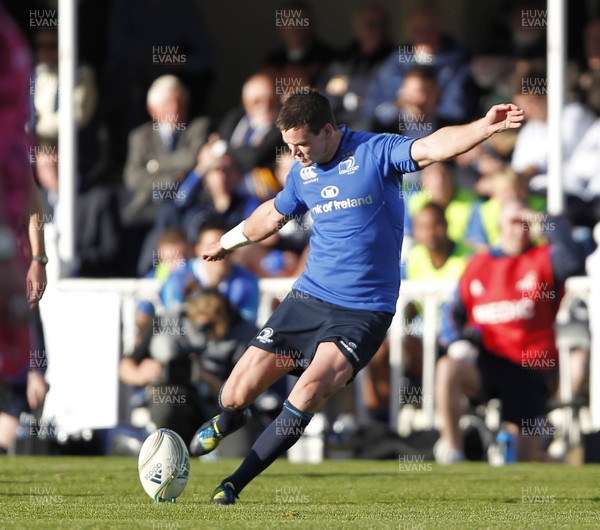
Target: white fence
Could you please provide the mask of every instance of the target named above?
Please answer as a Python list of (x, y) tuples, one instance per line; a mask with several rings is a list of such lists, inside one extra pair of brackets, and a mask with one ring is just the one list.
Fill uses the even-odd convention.
[[(110, 428), (118, 423), (118, 361), (122, 352), (132, 348), (135, 331), (134, 314), (137, 299), (155, 299), (159, 285), (153, 280), (104, 280), (64, 279), (50, 282), (42, 307), (49, 362), (48, 376), (51, 386), (44, 414), (66, 432), (73, 432), (85, 428)], [(400, 385), (403, 372), (402, 339), (404, 328), (404, 307), (411, 301), (418, 301), (423, 308), (423, 364), (422, 401), (425, 427), (433, 427), (435, 415), (433, 395), (435, 375), (435, 347), (440, 305), (449, 298), (455, 287), (452, 282), (412, 282), (405, 281), (402, 285), (395, 318), (389, 331), (391, 392), (390, 407), (393, 428), (398, 429), (397, 421), (400, 405)], [(263, 324), (271, 312), (273, 300), (283, 298), (293, 283), (293, 279), (269, 279), (260, 281), (261, 298), (258, 320), (259, 325)], [(570, 278), (566, 285), (565, 303), (576, 295), (588, 301), (592, 310), (591, 279), (587, 277)], [(561, 359), (561, 396), (565, 401), (570, 399), (570, 387), (568, 373), (568, 344), (559, 344)], [(593, 428), (600, 429), (600, 408), (597, 395), (593, 394), (591, 407)], [(593, 338), (592, 350), (597, 353), (598, 340)], [(592, 379), (590, 389), (600, 384), (598, 379)], [(597, 363), (592, 362), (592, 378)], [(559, 319), (564, 318), (564, 310), (559, 315)]]

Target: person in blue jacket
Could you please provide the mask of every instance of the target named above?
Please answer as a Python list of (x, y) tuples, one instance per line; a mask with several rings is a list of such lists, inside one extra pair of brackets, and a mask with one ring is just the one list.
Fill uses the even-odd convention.
[(440, 92), (436, 115), (440, 125), (467, 123), (474, 115), (477, 110), (478, 90), (470, 74), (468, 51), (452, 37), (443, 32), (440, 21), (434, 11), (429, 8), (419, 8), (412, 13), (408, 21), (409, 40), (401, 45), (385, 61), (367, 89), (363, 103), (363, 123), (375, 132), (390, 131), (398, 131), (398, 117), (399, 111), (396, 104), (399, 90), (407, 73), (416, 66), (426, 66), (433, 70)]

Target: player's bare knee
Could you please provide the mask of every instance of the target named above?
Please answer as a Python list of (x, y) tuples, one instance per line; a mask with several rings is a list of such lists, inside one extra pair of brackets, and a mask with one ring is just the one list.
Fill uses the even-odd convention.
[(226, 408), (240, 409), (249, 405), (249, 394), (243, 385), (226, 385), (221, 394), (221, 405)]
[(326, 392), (321, 382), (317, 381), (309, 381), (311, 382), (304, 383), (293, 391), (294, 397), (297, 402), (296, 406), (302, 410), (304, 410), (319, 403), (326, 396)]
[(240, 409), (244, 408), (250, 405), (253, 400), (249, 396), (249, 392), (236, 391), (233, 396), (232, 402), (230, 406), (233, 408)]

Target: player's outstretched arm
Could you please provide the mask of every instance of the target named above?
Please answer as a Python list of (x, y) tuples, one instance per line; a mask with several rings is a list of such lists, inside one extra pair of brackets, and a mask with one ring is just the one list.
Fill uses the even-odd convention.
[(418, 164), (422, 168), (435, 162), (440, 162), (457, 156), (469, 150), (484, 141), (495, 133), (521, 127), (523, 120), (523, 110), (511, 103), (493, 105), (482, 119), (463, 125), (445, 127), (429, 135), (414, 142), (411, 148), (411, 156)]
[(246, 220), (239, 224), (221, 237), (220, 241), (207, 246), (202, 252), (201, 257), (207, 261), (217, 261), (222, 259), (229, 253), (236, 248), (263, 240), (279, 230), (286, 223), (286, 218), (276, 210), (273, 198), (259, 205), (254, 211)]

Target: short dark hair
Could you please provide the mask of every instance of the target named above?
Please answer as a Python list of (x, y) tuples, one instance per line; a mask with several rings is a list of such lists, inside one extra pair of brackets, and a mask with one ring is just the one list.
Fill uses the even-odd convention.
[(417, 214), (427, 210), (433, 211), (443, 223), (447, 226), (447, 221), (445, 215), (445, 208), (438, 203), (433, 201), (429, 201), (424, 204), (421, 208)]
[(282, 131), (307, 126), (310, 132), (317, 135), (327, 123), (331, 124), (337, 130), (337, 126), (330, 103), (326, 96), (313, 88), (307, 92), (293, 94), (284, 101), (276, 122), (277, 127)]
[(225, 233), (231, 228), (224, 218), (218, 214), (214, 214), (206, 218), (202, 223), (199, 229), (197, 240), (198, 242), (206, 232), (212, 230), (216, 230), (221, 231)]

